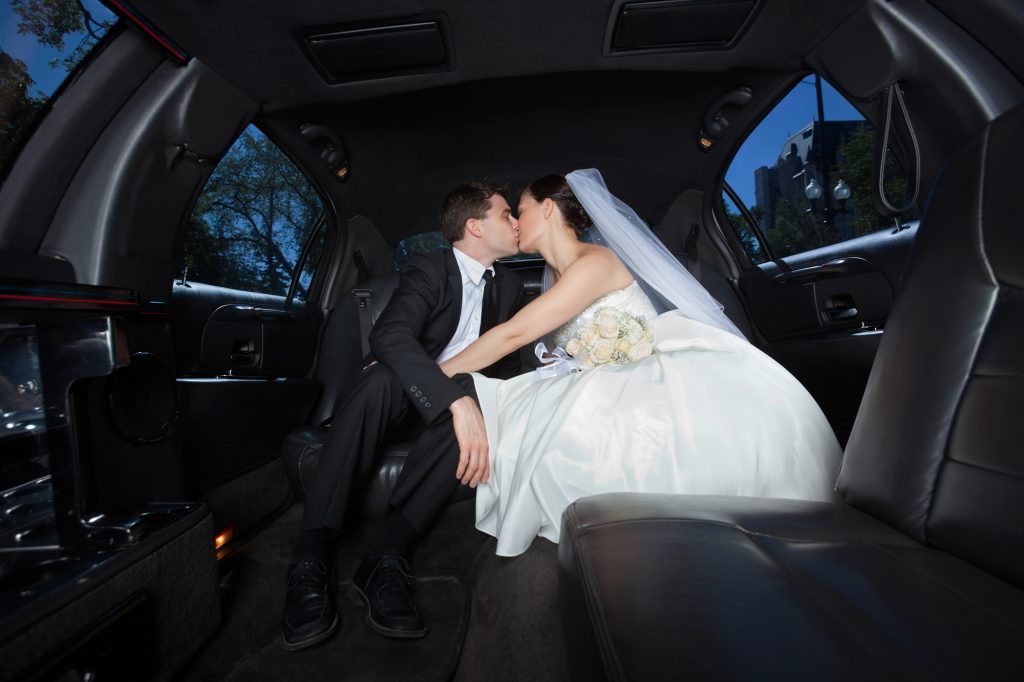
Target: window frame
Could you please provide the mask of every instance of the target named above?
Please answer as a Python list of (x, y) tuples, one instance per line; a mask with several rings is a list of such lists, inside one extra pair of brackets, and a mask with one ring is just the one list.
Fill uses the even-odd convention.
[[(282, 145), (264, 122), (255, 118), (244, 125), (228, 146), (226, 151), (220, 156), (196, 194), (185, 216), (178, 262), (182, 261), (188, 233), (188, 224), (200, 199), (216, 169), (247, 130), (252, 126), (269, 140), (280, 153), (301, 173), (315, 193), (321, 205), (321, 210), (304, 238), (295, 265), (290, 272), (291, 278), (287, 290), (281, 294), (272, 294), (244, 289), (232, 289), (241, 292), (284, 298), (286, 307), (293, 306), (301, 275), (315, 240), (321, 229), (325, 230), (323, 251), (306, 289), (307, 297), (301, 300), (303, 305), (313, 303), (319, 304), (328, 275), (326, 271), (330, 266), (325, 264), (325, 257), (328, 262), (332, 259), (328, 254), (334, 252), (339, 234), (337, 217), (334, 203), (318, 181), (295, 156), (286, 145)], [(210, 285), (230, 289), (222, 285)], [(209, 283), (198, 281), (201, 285)]]
[[(711, 211), (720, 225), (728, 225), (729, 232), (726, 240), (729, 244), (735, 258), (742, 259), (753, 267), (780, 261), (846, 242), (864, 235), (855, 235), (841, 241), (795, 252), (787, 255), (778, 255), (751, 214), (750, 209), (727, 183), (726, 178), (736, 156), (751, 136), (764, 121), (799, 84), (807, 78), (817, 75), (863, 117), (863, 121), (874, 128), (878, 125), (871, 113), (878, 113), (873, 111), (865, 111), (865, 102), (852, 99), (832, 83), (824, 74), (809, 69), (797, 73), (780, 87), (778, 96), (774, 98), (761, 114), (744, 132), (741, 139), (734, 144), (719, 168), (711, 199)], [(751, 226), (768, 260), (760, 264), (754, 263), (743, 247), (739, 234), (728, 218), (723, 195), (728, 195), (743, 217)], [(902, 166), (905, 162), (898, 145), (890, 144), (889, 154)], [(876, 230), (864, 234), (870, 234), (893, 227), (884, 218)], [(912, 217), (901, 220), (902, 225), (911, 224), (920, 219)], [(915, 206), (917, 213), (921, 213), (920, 200)]]
[[(775, 262), (776, 258), (768, 241), (749, 209), (736, 193), (723, 176), (720, 187), (720, 191), (728, 195), (730, 199), (740, 212), (741, 216), (747, 223), (757, 239), (766, 257), (765, 262)], [(725, 223), (729, 225), (736, 240), (742, 242), (728, 216), (728, 212), (725, 208), (723, 199), (719, 195), (717, 198), (723, 212)], [(740, 248), (743, 254), (752, 265), (756, 265), (747, 253), (740, 242)]]

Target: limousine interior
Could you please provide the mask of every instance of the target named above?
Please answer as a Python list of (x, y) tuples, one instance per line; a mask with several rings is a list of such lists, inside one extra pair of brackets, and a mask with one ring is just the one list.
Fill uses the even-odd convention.
[[(563, 0), (557, 2), (422, 0), (163, 2), (10, 0), (0, 17), (0, 145), (0, 678), (35, 680), (289, 680), (1022, 679), (1024, 672), (1024, 460), (1014, 427), (1024, 403), (1024, 232), (1014, 203), (1024, 157), (1024, 3), (998, 0)], [(440, 198), (463, 181), (486, 178), (505, 185), (511, 204), (536, 177), (593, 166), (718, 300), (750, 340), (793, 373), (817, 399), (845, 450), (834, 503), (714, 496), (615, 494), (580, 499), (563, 514), (560, 545), (540, 538), (519, 558), (497, 558), (493, 539), (474, 529), (473, 495), (461, 490), (415, 547), (411, 590), (430, 630), (421, 640), (380, 637), (339, 589), (337, 634), (300, 652), (285, 651), (280, 637), (287, 565), (329, 418), (358, 377), (368, 329), (386, 304), (410, 255), (445, 245), (436, 230)], [(358, 500), (334, 556), (343, 584), (382, 529), (388, 498), (408, 451), (407, 433), (396, 428)], [(539, 294), (543, 262), (523, 253), (505, 262), (523, 277), (527, 299)]]

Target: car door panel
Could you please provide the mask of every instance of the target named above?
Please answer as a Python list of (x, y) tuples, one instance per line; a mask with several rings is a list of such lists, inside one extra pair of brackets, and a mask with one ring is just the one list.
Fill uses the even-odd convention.
[(822, 279), (802, 282), (774, 279), (763, 288), (752, 291), (749, 300), (757, 318), (758, 325), (766, 337), (775, 339), (858, 326), (867, 326), (883, 323), (892, 304), (892, 290), (886, 277), (879, 271), (848, 275), (822, 275)]
[(805, 385), (823, 409), (841, 442), (845, 443), (850, 433), (884, 325), (897, 295), (905, 264), (916, 233), (916, 224), (900, 230), (884, 230), (823, 248), (805, 252), (747, 269), (740, 276), (739, 283), (757, 327), (765, 340), (764, 350), (784, 366)]
[(317, 325), (313, 316), (305, 310), (291, 310), (276, 306), (230, 303), (218, 307), (206, 322), (202, 335), (200, 357), (203, 367), (217, 371), (255, 373), (265, 376), (302, 376), (307, 372), (312, 361), (317, 339)]
[(305, 424), (321, 392), (320, 381), (306, 376), (314, 360), (322, 315), (319, 309), (300, 302), (287, 306), (284, 297), (235, 290), (197, 283), (174, 286), (172, 301), (172, 321), (180, 412), (178, 419), (182, 436), (182, 459), (186, 491), (209, 504), (217, 528), (231, 526), (239, 534), (288, 501), (288, 486), (283, 476), (273, 476), (283, 440), (290, 431)]
[(181, 376), (198, 376), (226, 373), (273, 377), (286, 376), (303, 376), (308, 372), (314, 357), (322, 314), (318, 308), (299, 302), (287, 305), (284, 297), (242, 291), (198, 283), (190, 283), (187, 287), (176, 285), (172, 293), (172, 328), (174, 332), (176, 371)]
[(289, 431), (304, 424), (316, 402), (321, 386), (319, 380), (300, 378), (222, 377), (184, 377), (177, 380), (179, 400), (181, 404), (179, 422), (189, 427), (183, 430), (184, 472), (186, 489), (201, 496), (229, 481), (278, 458), (281, 444)]

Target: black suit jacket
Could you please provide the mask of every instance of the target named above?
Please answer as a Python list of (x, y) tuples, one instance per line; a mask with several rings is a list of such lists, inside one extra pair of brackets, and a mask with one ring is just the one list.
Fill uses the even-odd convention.
[[(405, 391), (420, 414), (429, 424), (456, 400), (468, 394), (443, 373), (436, 360), (454, 335), (460, 318), (462, 301), (462, 276), (452, 250), (445, 249), (412, 257), (401, 272), (399, 283), (392, 297), (374, 325), (369, 341), (374, 358), (390, 367), (399, 378)], [(496, 263), (494, 280), (498, 290), (500, 304), (498, 322), (504, 322), (518, 310), (522, 302), (522, 281), (516, 274)], [(518, 353), (514, 352), (483, 371), (486, 375), (501, 378), (513, 377), (520, 369)]]

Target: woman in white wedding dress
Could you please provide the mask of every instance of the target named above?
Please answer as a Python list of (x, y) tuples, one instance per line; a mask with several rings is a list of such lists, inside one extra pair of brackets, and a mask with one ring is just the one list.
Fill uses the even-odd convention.
[[(799, 382), (780, 365), (745, 340), (711, 296), (678, 263), (630, 208), (609, 193), (597, 171), (593, 169), (540, 179), (523, 192), (519, 206), (520, 249), (541, 254), (547, 263), (550, 288), (506, 323), (493, 328), (441, 367), (448, 375), (479, 370), (524, 344), (548, 334), (558, 348), (573, 347), (598, 310), (608, 309), (646, 319), (654, 337), (654, 353), (623, 365), (610, 362), (577, 372), (579, 363), (563, 357), (550, 367), (503, 382), (474, 373), (474, 383), (487, 428), (490, 467), (476, 491), (476, 527), (497, 538), (497, 554), (510, 557), (526, 550), (537, 534), (557, 543), (562, 512), (576, 498), (607, 492), (645, 492), (757, 496), (830, 501), (842, 451), (821, 410)], [(583, 229), (591, 223), (610, 248), (578, 240)], [(660, 315), (647, 289), (667, 311)]]

